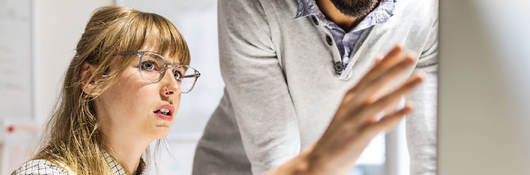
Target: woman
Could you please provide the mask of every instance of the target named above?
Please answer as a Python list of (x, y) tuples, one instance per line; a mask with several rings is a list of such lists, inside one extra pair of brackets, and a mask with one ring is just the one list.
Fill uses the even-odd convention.
[[(89, 21), (76, 48), (76, 53), (67, 71), (59, 104), (47, 125), (47, 136), (43, 145), (35, 157), (11, 174), (144, 174), (146, 167), (148, 146), (153, 141), (167, 136), (180, 102), (180, 94), (191, 91), (200, 73), (189, 66), (190, 56), (186, 43), (176, 28), (166, 19), (158, 15), (121, 7), (105, 7), (96, 11)], [(399, 88), (391, 93), (380, 95), (379, 90), (413, 65), (413, 57), (403, 56), (401, 47), (396, 47), (381, 61), (354, 87), (347, 93), (332, 122), (322, 138), (313, 146), (283, 165), (269, 172), (269, 174), (336, 174), (345, 173), (354, 166), (355, 162), (352, 158), (358, 157), (371, 139), (383, 129), (393, 126), (412, 110), (410, 105), (379, 120), (374, 118), (378, 113), (393, 106), (398, 100), (421, 82), (421, 76), (417, 75), (413, 76)]]

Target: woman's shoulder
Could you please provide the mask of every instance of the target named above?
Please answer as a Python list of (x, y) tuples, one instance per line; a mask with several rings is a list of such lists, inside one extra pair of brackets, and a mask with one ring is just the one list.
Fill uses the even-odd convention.
[(27, 162), (11, 173), (11, 175), (75, 175), (68, 167), (61, 163), (57, 163), (47, 160), (41, 159), (37, 159), (35, 160), (31, 160)]

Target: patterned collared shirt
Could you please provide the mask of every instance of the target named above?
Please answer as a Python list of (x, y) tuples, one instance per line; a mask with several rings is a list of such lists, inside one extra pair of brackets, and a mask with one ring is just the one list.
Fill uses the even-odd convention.
[[(42, 159), (38, 159), (36, 160), (32, 160), (27, 162), (23, 165), (11, 173), (11, 175), (77, 175), (65, 165), (61, 163), (54, 163), (50, 161)], [(113, 175), (127, 175), (124, 170), (118, 162), (107, 153), (105, 151), (104, 156), (107, 163), (111, 169)], [(142, 158), (135, 174), (133, 175), (143, 175), (145, 171), (145, 163)]]
[(329, 30), (333, 37), (335, 41), (341, 56), (343, 64), (346, 66), (351, 54), (355, 52), (351, 49), (354, 49), (362, 33), (374, 25), (383, 23), (387, 21), (388, 19), (394, 15), (395, 5), (397, 0), (382, 0), (376, 8), (371, 12), (356, 26), (348, 32), (346, 32), (336, 24), (334, 22), (327, 20), (325, 16), (322, 12), (318, 7), (315, 0), (298, 0), (298, 8), (296, 18), (310, 16), (314, 16)]

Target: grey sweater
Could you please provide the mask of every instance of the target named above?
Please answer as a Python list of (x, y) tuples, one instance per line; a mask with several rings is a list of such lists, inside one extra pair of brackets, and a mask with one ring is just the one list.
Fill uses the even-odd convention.
[(415, 112), (407, 119), (407, 139), (411, 156), (411, 174), (434, 174), (436, 155), (436, 119), (437, 55), (438, 0), (400, 0), (396, 7), (395, 15), (385, 23), (374, 26), (363, 34), (345, 70), (339, 76), (335, 73), (333, 61), (341, 58), (333, 40), (330, 45), (325, 38), (331, 33), (321, 24), (315, 24), (310, 17), (296, 18), (297, 0), (220, 0), (218, 6), (219, 44), (221, 71), (226, 85), (223, 98), (210, 119), (196, 150), (193, 169), (193, 174), (201, 175), (214, 174), (228, 175), (251, 174), (260, 174), (286, 161), (299, 153), (301, 149), (315, 142), (325, 130), (334, 114), (346, 90), (357, 82), (373, 63), (375, 55), (383, 55), (396, 44), (403, 44), (406, 48), (419, 54), (416, 69), (421, 69), (427, 73), (426, 81), (408, 99), (416, 102)]

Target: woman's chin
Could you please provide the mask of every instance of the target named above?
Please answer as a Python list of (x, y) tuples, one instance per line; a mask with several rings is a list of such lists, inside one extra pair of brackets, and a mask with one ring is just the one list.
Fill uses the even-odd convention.
[(154, 139), (163, 139), (167, 138), (168, 134), (164, 134), (166, 135), (159, 135)]
[(155, 139), (162, 139), (166, 138), (169, 134), (170, 130), (170, 127), (169, 126), (165, 127), (167, 126), (157, 126), (156, 130), (155, 128), (155, 133), (153, 134)]

